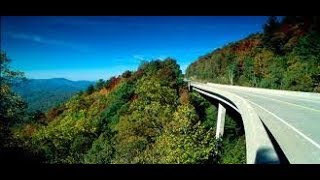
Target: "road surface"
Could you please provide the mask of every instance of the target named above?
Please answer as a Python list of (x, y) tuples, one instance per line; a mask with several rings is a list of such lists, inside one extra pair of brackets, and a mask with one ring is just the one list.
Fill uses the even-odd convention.
[(267, 127), (277, 142), (288, 159), (290, 163), (320, 163), (320, 93), (310, 93), (291, 91), (272, 90), (259, 88), (251, 88), (245, 87), (224, 85), (207, 83), (205, 87), (211, 90), (217, 89), (233, 93), (243, 98), (249, 102), (255, 110), (262, 121)]

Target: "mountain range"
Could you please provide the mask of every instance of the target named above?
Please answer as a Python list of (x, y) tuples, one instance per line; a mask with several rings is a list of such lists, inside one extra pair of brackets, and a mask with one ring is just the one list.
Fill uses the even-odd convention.
[(94, 83), (90, 81), (73, 81), (63, 78), (53, 78), (51, 79), (29, 79), (25, 81), (18, 82), (13, 84), (13, 90), (23, 98), (28, 104), (28, 110), (33, 111), (37, 110), (46, 111), (51, 108), (59, 104), (64, 102), (76, 93), (87, 88), (90, 84)]

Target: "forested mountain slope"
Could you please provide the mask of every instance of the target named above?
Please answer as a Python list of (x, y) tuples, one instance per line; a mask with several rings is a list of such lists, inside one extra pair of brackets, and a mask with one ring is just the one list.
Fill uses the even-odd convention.
[(86, 81), (73, 81), (62, 78), (53, 78), (51, 79), (30, 79), (23, 81), (17, 81), (13, 86), (13, 91), (20, 95), (28, 104), (28, 111), (34, 111), (38, 110), (42, 111), (46, 111), (50, 109), (59, 104), (64, 102), (79, 91), (84, 90), (91, 84), (94, 82)]
[(270, 17), (268, 21), (263, 28), (263, 33), (253, 34), (244, 39), (227, 45), (201, 57), (190, 65), (186, 71), (186, 77), (191, 79), (226, 84), (232, 84), (246, 86), (269, 88), (291, 90), (303, 91), (320, 92), (320, 17), (287, 16), (280, 22), (274, 17)]
[[(113, 77), (106, 81), (100, 80), (93, 86), (89, 86), (86, 92), (79, 93), (63, 104), (52, 109), (38, 120), (12, 128), (13, 136), (22, 142), (22, 146), (28, 149), (38, 157), (42, 157), (42, 162), (58, 163), (169, 163), (245, 163), (245, 150), (243, 133), (239, 135), (236, 124), (227, 116), (227, 132), (232, 132), (230, 138), (226, 135), (226, 146), (233, 155), (220, 159), (217, 151), (218, 143), (215, 139), (215, 121), (217, 116), (215, 107), (197, 94), (189, 94), (186, 86), (182, 80), (182, 74), (179, 66), (175, 60), (169, 58), (163, 61), (158, 60), (142, 63), (136, 72), (125, 71), (121, 76)], [(233, 149), (234, 145), (238, 148)]]

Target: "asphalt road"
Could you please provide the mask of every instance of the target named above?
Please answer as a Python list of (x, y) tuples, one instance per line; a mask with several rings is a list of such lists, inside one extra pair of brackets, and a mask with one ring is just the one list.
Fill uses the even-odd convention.
[(207, 84), (208, 87), (215, 88), (233, 93), (247, 100), (254, 108), (262, 121), (268, 128), (287, 157), (290, 163), (320, 163), (320, 93), (289, 92), (291, 91), (270, 90), (257, 88), (248, 88), (214, 84)]

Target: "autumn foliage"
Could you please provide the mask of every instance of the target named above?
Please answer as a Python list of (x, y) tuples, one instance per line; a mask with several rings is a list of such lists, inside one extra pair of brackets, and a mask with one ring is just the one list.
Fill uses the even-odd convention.
[[(34, 152), (43, 155), (45, 163), (80, 163), (99, 164), (114, 163), (118, 164), (139, 163), (218, 163), (214, 135), (214, 125), (210, 124), (212, 120), (199, 115), (195, 109), (194, 101), (190, 100), (190, 95), (182, 79), (182, 74), (179, 66), (174, 59), (168, 58), (162, 61), (156, 59), (149, 62), (143, 62), (135, 72), (128, 71), (117, 77), (112, 77), (107, 80), (99, 80), (84, 93), (79, 93), (60, 106), (54, 108), (46, 114), (47, 122), (42, 124), (37, 121), (23, 125), (15, 129), (14, 137), (24, 141), (24, 145)], [(38, 119), (42, 119), (42, 114), (37, 114)], [(215, 114), (211, 108), (208, 112)]]
[(263, 33), (259, 33), (251, 35), (244, 39), (237, 42), (231, 43), (206, 55), (202, 56), (188, 67), (186, 71), (186, 77), (196, 80), (203, 80), (216, 83), (228, 84), (279, 89), (320, 92), (319, 80), (320, 78), (320, 52), (319, 43), (320, 45), (319, 17), (287, 16), (282, 19), (282, 21), (278, 21), (275, 17), (270, 17), (264, 26)]

